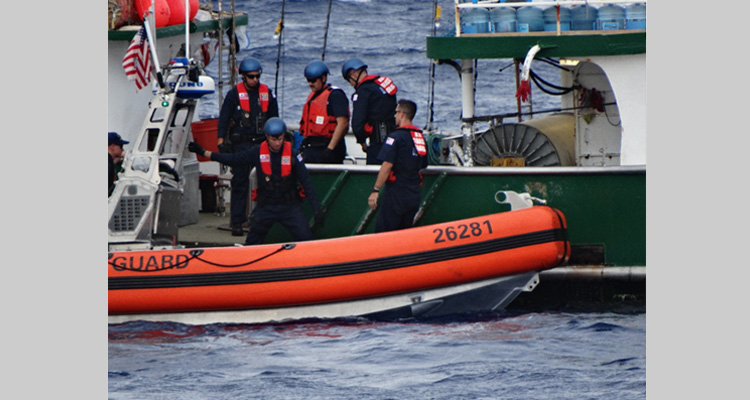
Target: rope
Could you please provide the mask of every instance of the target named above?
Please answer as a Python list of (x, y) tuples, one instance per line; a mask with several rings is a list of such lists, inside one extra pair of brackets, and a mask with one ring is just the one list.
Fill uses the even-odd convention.
[(190, 261), (195, 259), (210, 265), (223, 268), (234, 268), (246, 266), (258, 262), (274, 255), (284, 250), (290, 250), (297, 246), (293, 244), (285, 244), (274, 251), (266, 255), (244, 263), (238, 264), (221, 264), (209, 261), (200, 257), (204, 252), (203, 248), (189, 251), (190, 257), (183, 261), (167, 267), (155, 269), (146, 270), (131, 268), (125, 266), (117, 265), (110, 261), (107, 263), (116, 270), (120, 271), (125, 270), (137, 272), (156, 272), (170, 269), (186, 267)]
[(425, 136), (427, 144), (428, 154), (428, 165), (440, 165), (440, 147), (442, 136), (434, 134), (429, 134)]

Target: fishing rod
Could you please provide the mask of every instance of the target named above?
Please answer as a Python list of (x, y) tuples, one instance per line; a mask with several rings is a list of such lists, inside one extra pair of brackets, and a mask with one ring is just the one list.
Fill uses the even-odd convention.
[(275, 83), (274, 90), (278, 97), (278, 82), (281, 56), (283, 35), (285, 8), (286, 0), (282, 1), (281, 16), (274, 33), (274, 37), (278, 37), (277, 56), (276, 62)]
[(331, 12), (332, 4), (332, 0), (328, 0), (328, 8), (325, 27), (324, 31), (323, 46), (322, 50), (321, 61), (325, 61), (325, 54), (327, 43), (327, 39), (330, 21)]

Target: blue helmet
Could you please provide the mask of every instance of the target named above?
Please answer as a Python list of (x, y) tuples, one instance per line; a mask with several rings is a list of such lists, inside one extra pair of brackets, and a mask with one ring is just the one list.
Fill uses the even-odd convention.
[(313, 61), (307, 65), (304, 71), (304, 76), (308, 79), (315, 79), (320, 77), (324, 75), (328, 75), (330, 73), (328, 67), (324, 62), (320, 61)]
[(342, 69), (342, 75), (344, 79), (347, 79), (347, 75), (350, 70), (358, 70), (362, 68), (367, 68), (367, 65), (363, 61), (358, 58), (350, 58), (343, 64)]
[(247, 57), (241, 62), (239, 68), (239, 72), (244, 74), (244, 73), (253, 71), (257, 71), (262, 74), (262, 67), (260, 62), (256, 59), (251, 57)]
[(263, 130), (265, 134), (273, 136), (278, 136), (286, 133), (287, 130), (285, 122), (280, 118), (276, 117), (272, 117), (266, 121)]

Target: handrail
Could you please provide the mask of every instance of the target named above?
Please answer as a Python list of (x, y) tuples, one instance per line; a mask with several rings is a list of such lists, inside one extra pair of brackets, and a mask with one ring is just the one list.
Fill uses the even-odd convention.
[[(540, 7), (564, 5), (568, 5), (572, 6), (579, 5), (592, 5), (602, 6), (614, 4), (647, 4), (647, 0), (561, 0), (534, 2), (505, 2), (501, 3), (496, 0), (491, 0), (479, 1), (476, 3), (470, 2), (461, 4), (460, 0), (455, 0), (455, 36), (459, 38), (462, 34), (460, 20), (460, 9), (482, 8), (483, 9), (503, 8), (510, 7), (514, 8), (531, 7)], [(559, 15), (557, 16), (558, 28), (559, 35)]]
[(455, 0), (456, 6), (458, 8), (496, 8), (511, 7), (516, 8), (534, 6), (538, 7), (562, 5), (598, 5), (621, 4), (646, 4), (648, 0), (564, 0), (554, 1), (532, 2), (499, 2), (481, 1), (477, 3), (460, 3), (459, 0)]

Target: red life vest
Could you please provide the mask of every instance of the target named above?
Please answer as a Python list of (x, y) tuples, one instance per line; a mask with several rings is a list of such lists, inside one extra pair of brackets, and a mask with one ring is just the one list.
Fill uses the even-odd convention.
[(373, 80), (377, 84), (389, 95), (395, 95), (397, 92), (397, 87), (390, 78), (376, 75), (369, 75), (364, 78), (360, 85), (367, 81)]
[(332, 137), (337, 125), (335, 116), (328, 115), (327, 109), (328, 99), (334, 88), (329, 84), (315, 97), (316, 93), (311, 92), (308, 97), (303, 109), (302, 118), (300, 122), (300, 133), (304, 136), (320, 136), (328, 138)]
[(421, 156), (426, 156), (427, 154), (426, 143), (422, 131), (418, 128), (412, 125), (404, 126), (398, 128), (401, 129), (409, 130), (411, 134), (417, 153)]
[[(292, 147), (290, 141), (284, 141), (281, 160), (281, 176), (285, 177), (291, 174), (292, 166)], [(267, 141), (263, 141), (260, 146), (260, 160), (262, 172), (266, 175), (272, 175), (272, 170), (270, 162), (270, 150)]]
[[(259, 179), (259, 187), (252, 190), (251, 197), (252, 201), (263, 201), (258, 197), (264, 193), (267, 195), (270, 191), (277, 190), (282, 190), (287, 201), (294, 201), (295, 198), (305, 198), (304, 191), (297, 181), (295, 177), (291, 176), (292, 168), (292, 145), (289, 141), (285, 141), (282, 148), (281, 161), (281, 174), (282, 180), (278, 181), (267, 179)], [(272, 176), (272, 169), (270, 161), (271, 155), (267, 140), (260, 143), (260, 155), (261, 173), (267, 176)], [(257, 192), (260, 188), (264, 191), (261, 193)]]
[[(250, 105), (249, 96), (244, 83), (240, 82), (236, 86), (238, 92), (240, 104), (241, 107), (244, 111), (249, 112), (251, 107)], [(259, 104), (260, 102), (261, 109), (264, 113), (268, 111), (269, 103), (269, 89), (267, 85), (261, 83), (258, 88)]]
[[(400, 126), (398, 129), (408, 130), (410, 133), (415, 147), (417, 152), (421, 156), (426, 156), (427, 154), (426, 143), (423, 134), (421, 130), (415, 126), (411, 125), (407, 125), (405, 126)], [(387, 183), (392, 183), (396, 181), (395, 173), (391, 170), (387, 179)], [(422, 184), (422, 176), (419, 172), (420, 182), (420, 187)]]

